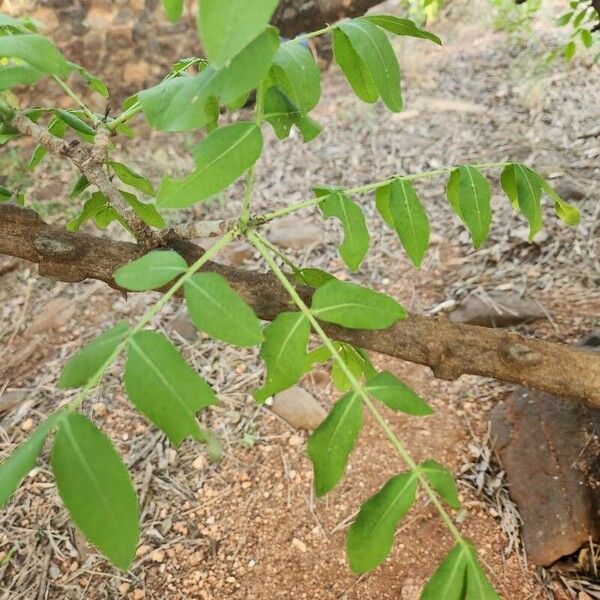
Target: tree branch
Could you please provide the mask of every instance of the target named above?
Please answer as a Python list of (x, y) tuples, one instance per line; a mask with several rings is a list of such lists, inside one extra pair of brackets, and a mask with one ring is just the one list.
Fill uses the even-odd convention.
[[(463, 374), (473, 374), (519, 384), (556, 395), (580, 400), (600, 408), (600, 355), (561, 344), (526, 338), (515, 333), (452, 323), (445, 319), (412, 316), (384, 331), (351, 330), (331, 325), (323, 325), (330, 337), (373, 351), (431, 367), (437, 377), (452, 380)], [(37, 263), (41, 275), (69, 282), (98, 279), (117, 289), (112, 275), (118, 267), (145, 254), (144, 248), (132, 243), (115, 241), (80, 233), (70, 233), (59, 227), (47, 224), (33, 211), (2, 203), (0, 207), (0, 253)], [(273, 320), (280, 312), (296, 310), (281, 285), (273, 275), (252, 272), (214, 263), (207, 263), (205, 270), (221, 273), (262, 319)], [(203, 253), (203, 249), (187, 241), (172, 239), (167, 244), (182, 254), (191, 263)], [(312, 289), (305, 287), (297, 287), (304, 301), (310, 303)]]

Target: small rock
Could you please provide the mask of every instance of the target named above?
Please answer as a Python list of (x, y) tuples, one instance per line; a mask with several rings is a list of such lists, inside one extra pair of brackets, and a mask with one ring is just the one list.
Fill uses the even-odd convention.
[(204, 470), (208, 464), (208, 460), (204, 454), (201, 454), (193, 461), (192, 466), (195, 470), (200, 471)]
[(150, 557), (152, 561), (157, 563), (161, 563), (164, 561), (165, 557), (165, 552), (162, 550), (158, 549), (154, 551), (153, 551)]
[(509, 327), (546, 317), (544, 313), (536, 303), (526, 298), (521, 297), (513, 292), (489, 292), (489, 303), (476, 296), (470, 297), (449, 314), (451, 322), (491, 327)]
[(136, 551), (136, 557), (146, 556), (145, 555), (152, 551), (152, 546), (143, 544), (145, 545), (143, 545), (139, 546)]
[(270, 233), (269, 238), (271, 242), (283, 248), (299, 250), (316, 243), (321, 242), (324, 238), (324, 233), (322, 229), (314, 225), (309, 221), (293, 216), (277, 220), (272, 227)]
[(170, 466), (174, 466), (177, 462), (177, 453), (175, 449), (173, 448), (167, 448), (165, 451), (165, 457), (167, 461)]
[(304, 441), (302, 437), (297, 435), (292, 435), (289, 439), (287, 444), (291, 447), (295, 447), (300, 446), (303, 442)]
[(286, 390), (275, 395), (273, 401), (271, 408), (273, 412), (282, 418), (292, 426), (301, 429), (315, 430), (327, 416), (327, 412), (316, 400), (309, 392), (298, 386), (294, 386)]
[(105, 404), (101, 402), (96, 402), (93, 406), (93, 411), (95, 416), (99, 417), (103, 417), (107, 415), (108, 411), (108, 410)]
[(27, 432), (31, 431), (34, 427), (34, 423), (33, 419), (29, 418), (27, 418), (21, 425), (20, 427), (22, 431)]
[(126, 582), (125, 582), (118, 585), (117, 588), (120, 594), (122, 595), (126, 594), (129, 590), (130, 586), (130, 584)]
[(52, 330), (56, 330), (67, 324), (73, 315), (75, 310), (70, 301), (64, 298), (57, 298), (47, 303), (43, 310), (37, 314), (26, 331), (26, 335), (34, 335), (46, 332)]
[(182, 306), (171, 322), (172, 330), (176, 332), (184, 339), (191, 342), (196, 341), (198, 333), (196, 328), (193, 323), (186, 308)]
[(304, 554), (307, 550), (307, 546), (304, 542), (297, 538), (293, 538), (291, 544), (292, 546)]

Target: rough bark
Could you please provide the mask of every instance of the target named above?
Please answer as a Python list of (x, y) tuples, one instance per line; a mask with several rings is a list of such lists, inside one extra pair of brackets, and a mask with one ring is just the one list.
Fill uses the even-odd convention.
[(300, 33), (314, 31), (322, 28), (343, 18), (350, 18), (360, 16), (374, 6), (381, 4), (384, 0), (284, 0), (280, 3), (272, 21), (280, 30), (285, 37), (292, 37)]
[[(383, 331), (350, 330), (327, 324), (326, 331), (334, 338), (370, 350), (431, 367), (438, 378), (454, 379), (463, 374), (473, 374), (519, 384), (555, 395), (584, 401), (592, 406), (600, 407), (600, 356), (580, 349), (546, 341), (529, 339), (514, 333), (452, 323), (445, 319), (410, 316), (407, 320)], [(140, 246), (79, 233), (70, 233), (59, 227), (47, 224), (34, 212), (11, 205), (0, 205), (0, 253), (38, 263), (41, 275), (69, 282), (98, 279), (117, 289), (112, 275), (117, 267), (140, 256), (145, 251)], [(221, 273), (264, 320), (271, 320), (282, 311), (295, 309), (279, 282), (271, 275), (247, 271), (210, 262), (205, 269)], [(169, 245), (191, 261), (197, 259), (204, 250), (189, 242), (174, 240)], [(298, 290), (306, 301), (310, 303), (311, 289), (303, 287)]]

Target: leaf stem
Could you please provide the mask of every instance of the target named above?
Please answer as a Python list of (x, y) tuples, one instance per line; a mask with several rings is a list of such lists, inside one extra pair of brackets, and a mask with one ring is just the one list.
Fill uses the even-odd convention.
[(407, 466), (417, 477), (422, 487), (440, 515), (445, 524), (457, 542), (464, 545), (465, 541), (442, 504), (438, 496), (429, 483), (418, 465), (390, 427), (385, 418), (370, 399), (367, 391), (344, 362), (334, 344), (302, 299), (292, 284), (270, 255), (265, 244), (265, 240), (254, 232), (250, 232), (248, 238), (265, 260), (299, 309), (308, 320), (314, 330), (319, 336), (345, 375), (355, 391), (361, 398), (401, 458)]
[[(433, 178), (444, 174), (456, 168), (456, 166), (448, 166), (429, 171), (412, 174), (396, 174), (384, 180), (340, 191), (349, 194), (360, 194), (367, 193), (381, 187), (387, 185), (396, 179), (400, 179), (408, 181)], [(318, 196), (266, 214), (256, 216), (255, 220), (257, 224), (262, 224), (297, 211), (314, 206), (319, 204), (327, 198), (327, 196)], [(503, 162), (497, 162), (493, 163), (485, 163), (470, 165), (478, 169), (487, 169), (503, 167), (511, 163)]]
[(239, 222), (242, 230), (246, 228), (250, 218), (250, 205), (254, 183), (255, 173), (255, 166), (254, 164), (248, 169), (247, 173), (244, 194)]
[(338, 22), (332, 25), (329, 25), (321, 29), (315, 31), (302, 34), (295, 37), (289, 41), (296, 41), (310, 39), (328, 33), (338, 26), (340, 22)]
[(83, 110), (86, 115), (92, 122), (96, 126), (103, 124), (101, 120), (94, 112), (89, 109), (85, 103), (70, 87), (70, 86), (63, 81), (55, 75), (53, 75), (52, 78), (73, 101)]

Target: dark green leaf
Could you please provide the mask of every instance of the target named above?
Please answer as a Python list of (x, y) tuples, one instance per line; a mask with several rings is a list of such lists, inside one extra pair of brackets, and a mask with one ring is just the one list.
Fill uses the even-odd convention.
[(323, 128), (314, 120), (302, 114), (298, 108), (291, 102), (283, 92), (276, 87), (270, 87), (265, 94), (264, 101), (264, 119), (271, 124), (276, 134), (279, 139), (284, 139), (288, 137), (292, 126), (296, 125), (303, 138), (304, 142), (308, 142), (317, 137)]
[(368, 66), (355, 50), (347, 35), (336, 27), (333, 31), (333, 48), (335, 60), (344, 73), (349, 83), (356, 94), (362, 101), (369, 103), (374, 103), (379, 97), (379, 92)]
[[(420, 600), (467, 600), (466, 592), (467, 574), (467, 568), (469, 552), (468, 547), (464, 544), (457, 544), (445, 558), (436, 571), (426, 584)], [(481, 600), (481, 599), (473, 597), (472, 600)]]
[(306, 318), (299, 312), (286, 312), (278, 315), (264, 330), (264, 340), (261, 347), (260, 356), (268, 366), (265, 385), (254, 393), (256, 400), (262, 403), (270, 396), (295, 385), (304, 372), (304, 366), (306, 362), (306, 348), (310, 333), (310, 326)]
[(250, 3), (237, 0), (202, 0), (199, 5), (198, 20), (198, 26), (203, 48), (210, 62), (217, 67), (223, 67), (235, 56), (264, 31), (278, 3), (278, 0), (255, 0)]
[(200, 273), (192, 276), (185, 284), (185, 298), (190, 315), (196, 327), (212, 337), (234, 345), (243, 346), (251, 346), (259, 344), (262, 339), (262, 333), (261, 324), (254, 312), (234, 290), (229, 285), (224, 277), (216, 273)]
[(58, 383), (58, 388), (77, 388), (88, 384), (98, 373), (101, 368), (112, 355), (129, 330), (127, 322), (122, 321), (81, 348), (65, 365)]
[(492, 218), (491, 203), (491, 193), (488, 181), (474, 166), (462, 166), (452, 171), (447, 188), (448, 198), (454, 210), (469, 229), (475, 248), (479, 248), (487, 238)]
[(502, 600), (489, 581), (479, 562), (475, 548), (467, 542), (470, 552), (469, 551), (467, 570), (467, 600)]
[(164, 431), (174, 446), (179, 446), (185, 438), (192, 437), (200, 441), (207, 441), (206, 434), (200, 427), (196, 418), (196, 412), (211, 405), (217, 404), (217, 400), (211, 388), (184, 360), (169, 340), (158, 332), (144, 331), (137, 334), (131, 339), (124, 379), (125, 388), (128, 396), (135, 406), (151, 421)]
[(84, 121), (77, 116), (68, 111), (58, 109), (54, 111), (64, 122), (75, 130), (81, 133), (92, 136), (96, 136), (96, 131), (91, 127)]
[(519, 204), (516, 181), (514, 164), (507, 164), (504, 168), (501, 174), (501, 178), (500, 179), (502, 188), (515, 210), (519, 210)]
[(4, 506), (15, 492), (21, 482), (35, 466), (38, 457), (51, 430), (57, 425), (57, 421), (64, 415), (61, 411), (50, 416), (39, 424), (29, 437), (12, 452), (5, 460), (0, 463), (0, 507)]
[(185, 260), (176, 252), (172, 250), (155, 250), (119, 268), (114, 274), (115, 281), (120, 287), (133, 291), (142, 291), (159, 288), (168, 283), (186, 271), (188, 266)]
[(51, 461), (59, 492), (73, 520), (91, 543), (98, 547), (107, 558), (122, 570), (128, 569), (134, 558), (139, 536), (139, 512), (135, 491), (125, 465), (109, 439), (82, 414), (70, 413), (62, 419), (53, 447)]
[(416, 416), (427, 416), (434, 412), (424, 400), (411, 389), (396, 378), (389, 370), (375, 375), (368, 380), (365, 387), (368, 393), (393, 410), (399, 411)]
[(404, 473), (391, 478), (380, 491), (363, 504), (356, 519), (349, 529), (347, 537), (347, 552), (351, 568), (357, 574), (363, 573), (373, 569), (383, 562), (390, 552), (393, 544), (394, 535), (398, 524), (415, 502), (417, 486), (417, 480), (414, 473)]
[(394, 228), (395, 226), (394, 219), (390, 209), (390, 201), (391, 189), (390, 184), (380, 186), (376, 190), (376, 207), (384, 221), (389, 227)]
[(69, 198), (75, 198), (79, 196), (90, 184), (87, 178), (83, 175), (79, 176), (69, 194)]
[(402, 36), (407, 36), (431, 40), (438, 45), (442, 45), (440, 38), (434, 34), (425, 30), (421, 29), (411, 20), (388, 15), (374, 15), (361, 18), (367, 20), (392, 33)]
[(355, 284), (336, 280), (332, 280), (316, 290), (312, 300), (312, 311), (319, 319), (353, 329), (383, 329), (389, 327), (399, 320), (406, 318), (406, 312), (394, 299), (386, 295)]
[(518, 164), (514, 164), (514, 171), (518, 202), (519, 208), (528, 220), (530, 227), (530, 233), (529, 238), (531, 242), (535, 235), (542, 227), (541, 199), (542, 191), (539, 180), (534, 172), (526, 166)]
[(420, 468), (427, 478), (432, 486), (437, 492), (448, 504), (452, 508), (458, 510), (461, 506), (457, 491), (455, 479), (450, 472), (434, 460), (429, 460), (421, 463)]
[(271, 69), (271, 77), (277, 86), (303, 114), (310, 112), (318, 103), (320, 96), (320, 69), (316, 64), (310, 50), (297, 41), (292, 40), (281, 45), (275, 55)]
[(33, 67), (46, 74), (55, 75), (61, 77), (65, 77), (69, 75), (71, 68), (65, 58), (55, 46), (46, 38), (40, 35), (31, 33), (16, 35), (0, 36), (0, 57), (18, 58), (24, 61)]
[[(426, 213), (410, 182), (402, 179), (397, 179), (390, 184), (387, 211), (383, 209), (384, 220), (390, 216), (393, 220), (393, 226), (397, 233), (406, 252), (415, 266), (419, 267), (422, 262), (428, 247), (430, 234), (429, 221)], [(378, 208), (382, 203), (385, 192), (380, 192)]]
[(369, 245), (369, 236), (364, 215), (360, 207), (347, 196), (340, 192), (331, 192), (319, 205), (324, 217), (328, 218), (337, 217), (341, 222), (344, 232), (344, 241), (339, 247), (340, 255), (352, 271), (357, 271), (368, 251)]
[(391, 111), (398, 112), (402, 110), (402, 100), (400, 82), (400, 72), (397, 60), (391, 45), (385, 33), (377, 26), (365, 20), (350, 20), (342, 23), (338, 26), (347, 37), (355, 51), (364, 62), (370, 73), (381, 98)]
[(70, 231), (77, 231), (84, 223), (93, 218), (94, 218), (103, 211), (108, 210), (108, 202), (105, 196), (99, 192), (94, 192), (91, 196), (85, 203), (82, 211), (79, 216), (67, 223), (66, 228)]
[(256, 162), (262, 151), (263, 141), (260, 129), (255, 123), (241, 122), (212, 131), (193, 151), (197, 167), (190, 175), (177, 181), (166, 176), (162, 181), (156, 205), (165, 208), (185, 208), (198, 201), (206, 199), (228, 187)]
[(343, 477), (349, 455), (355, 444), (363, 422), (361, 400), (356, 392), (349, 392), (334, 405), (328, 416), (312, 434), (308, 442), (308, 454), (313, 464), (314, 474), (315, 491), (318, 496), (326, 495)]
[(149, 180), (129, 167), (121, 163), (110, 161), (109, 164), (112, 169), (117, 176), (123, 183), (141, 191), (146, 194), (155, 197), (156, 193), (152, 184)]

